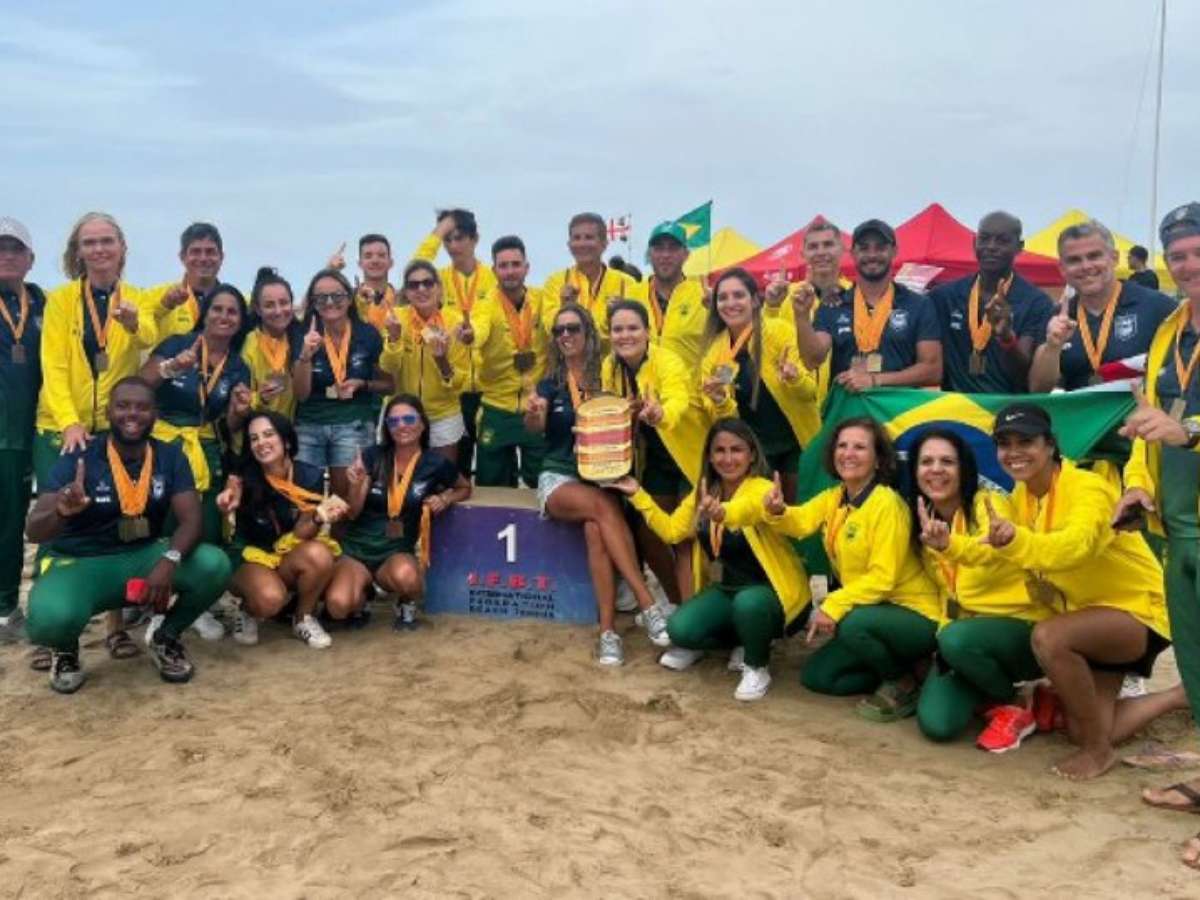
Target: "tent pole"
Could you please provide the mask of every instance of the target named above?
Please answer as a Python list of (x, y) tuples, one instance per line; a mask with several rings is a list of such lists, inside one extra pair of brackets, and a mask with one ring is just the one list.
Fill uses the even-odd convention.
[(1157, 232), (1157, 208), (1159, 177), (1161, 118), (1162, 110), (1166, 20), (1166, 0), (1161, 0), (1160, 7), (1159, 49), (1152, 167), (1152, 178), (1150, 202), (1150, 257), (1149, 264), (1153, 270), (1155, 263)]

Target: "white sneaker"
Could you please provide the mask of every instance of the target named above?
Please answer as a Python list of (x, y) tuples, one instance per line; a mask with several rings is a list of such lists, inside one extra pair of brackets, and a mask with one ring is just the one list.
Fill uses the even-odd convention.
[(744, 646), (737, 646), (731, 652), (727, 665), (727, 669), (732, 672), (743, 672), (745, 667), (744, 662)]
[(243, 609), (238, 609), (233, 613), (232, 630), (232, 637), (234, 641), (242, 645), (250, 646), (258, 644), (258, 620)]
[(204, 640), (213, 641), (221, 640), (225, 634), (225, 629), (221, 622), (216, 619), (210, 611), (205, 611), (189, 626), (196, 631)]
[(615, 609), (619, 612), (627, 613), (637, 611), (639, 607), (637, 600), (628, 582), (621, 578), (618, 583), (615, 602)]
[(145, 646), (150, 647), (155, 631), (160, 627), (165, 618), (163, 614), (156, 614), (152, 616), (147, 624), (144, 635)]
[(662, 666), (675, 671), (681, 671), (690, 667), (704, 656), (704, 651), (675, 646), (671, 646), (659, 657), (659, 662)]
[(643, 611), (641, 615), (642, 623), (652, 643), (659, 647), (666, 648), (670, 646), (670, 639), (667, 629), (667, 617), (660, 607), (652, 606)]
[(734, 695), (738, 701), (755, 701), (760, 699), (766, 694), (772, 680), (768, 667), (757, 668), (745, 665), (742, 672), (742, 677)]
[(293, 630), (296, 636), (311, 648), (318, 649), (324, 649), (330, 647), (332, 643), (332, 639), (313, 615), (307, 615), (293, 623)]
[(1119, 699), (1135, 698), (1145, 696), (1148, 692), (1145, 678), (1134, 674), (1127, 674), (1124, 678), (1121, 689), (1119, 693)]
[(616, 632), (609, 630), (601, 633), (597, 646), (596, 657), (599, 664), (609, 666), (621, 666), (624, 661), (623, 643), (621, 637)]

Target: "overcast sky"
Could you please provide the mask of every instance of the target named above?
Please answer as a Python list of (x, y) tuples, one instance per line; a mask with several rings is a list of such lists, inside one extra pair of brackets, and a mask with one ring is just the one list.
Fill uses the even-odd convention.
[[(1153, 70), (1146, 74), (1157, 2), (1150, 0), (826, 2), (506, 2), (227, 2), (169, 5), (156, 2), (16, 4), (6, 0), (0, 32), (0, 109), (5, 125), (0, 212), (21, 218), (34, 233), (37, 281), (49, 286), (62, 281), (58, 260), (71, 223), (89, 208), (112, 212), (130, 239), (128, 279), (140, 285), (179, 277), (177, 234), (192, 219), (212, 220), (226, 237), (226, 278), (248, 288), (258, 265), (277, 264), (299, 291), (338, 243), (376, 229), (389, 235), (401, 262), (432, 225), (434, 207), (455, 204), (475, 209), (486, 245), (503, 232), (523, 235), (538, 277), (566, 263), (565, 222), (577, 210), (633, 215), (638, 261), (650, 226), (713, 198), (715, 227), (731, 224), (765, 246), (822, 212), (844, 226), (875, 215), (897, 224), (935, 199), (970, 225), (995, 206), (1018, 213), (1031, 234), (1073, 205), (1140, 240), (1148, 239)], [(1200, 195), (1194, 169), (1200, 148), (1200, 4), (1172, 0), (1169, 11), (1160, 211)]]

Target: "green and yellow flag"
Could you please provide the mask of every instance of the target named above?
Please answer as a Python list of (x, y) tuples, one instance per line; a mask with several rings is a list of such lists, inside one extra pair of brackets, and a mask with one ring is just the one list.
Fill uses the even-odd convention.
[(706, 246), (711, 242), (712, 236), (711, 222), (712, 200), (676, 218), (675, 221), (682, 226), (687, 237), (687, 246), (690, 251)]

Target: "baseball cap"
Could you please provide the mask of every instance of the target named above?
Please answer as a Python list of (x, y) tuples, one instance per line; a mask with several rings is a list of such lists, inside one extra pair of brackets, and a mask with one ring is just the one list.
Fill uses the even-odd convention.
[(33, 251), (32, 242), (28, 229), (20, 222), (14, 218), (10, 217), (0, 217), (0, 237), (11, 237), (20, 241), (27, 250)]
[(653, 246), (658, 239), (662, 237), (669, 237), (675, 240), (682, 246), (687, 247), (687, 237), (686, 232), (682, 225), (676, 221), (664, 221), (655, 226), (651, 232), (648, 242), (648, 246)]
[(1159, 230), (1160, 241), (1164, 250), (1168, 249), (1171, 242), (1175, 240), (1200, 234), (1200, 203), (1190, 202), (1180, 206), (1166, 214), (1162, 220)]
[(1005, 407), (996, 414), (993, 426), (993, 437), (997, 437), (1001, 434), (1010, 432), (1033, 437), (1041, 435), (1052, 436), (1053, 432), (1051, 418), (1045, 410), (1033, 403), (1015, 403)]
[(883, 238), (886, 242), (894, 246), (896, 245), (896, 238), (895, 233), (891, 226), (879, 219), (869, 219), (858, 225), (854, 230), (852, 236), (852, 244), (857, 244), (869, 234), (876, 234)]

